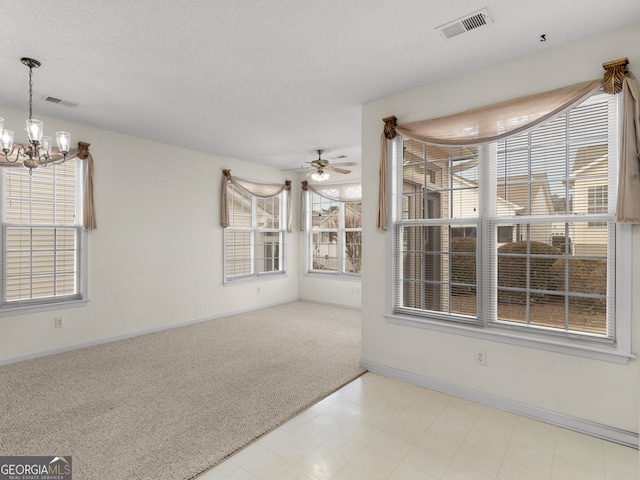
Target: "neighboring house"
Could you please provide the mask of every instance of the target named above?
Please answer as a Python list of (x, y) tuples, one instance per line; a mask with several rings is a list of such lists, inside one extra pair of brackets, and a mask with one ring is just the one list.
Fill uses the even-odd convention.
[[(588, 214), (608, 213), (608, 153), (606, 145), (595, 145), (578, 149), (570, 175), (570, 188), (573, 192), (573, 211), (577, 214)], [(606, 255), (607, 241), (606, 223), (600, 222), (586, 222), (575, 225), (569, 236), (574, 246), (574, 255), (602, 256)]]
[[(555, 211), (548, 177), (546, 173), (532, 174), (530, 179), (527, 175), (514, 176), (498, 179), (497, 216), (508, 216), (514, 214), (501, 211), (501, 203), (507, 203), (515, 206), (515, 216), (536, 215), (553, 215)], [(551, 237), (556, 226), (547, 224), (531, 224), (530, 229), (530, 240), (545, 243), (551, 243)], [(526, 240), (526, 236), (522, 225), (516, 224), (512, 228), (511, 240), (508, 233), (509, 226), (502, 226), (498, 233), (500, 243), (514, 242)], [(529, 206), (529, 187), (531, 191), (531, 203)]]

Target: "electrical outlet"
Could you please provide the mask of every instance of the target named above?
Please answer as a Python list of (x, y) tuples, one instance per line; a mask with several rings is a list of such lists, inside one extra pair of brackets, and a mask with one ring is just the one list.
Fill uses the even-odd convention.
[(63, 328), (64, 326), (64, 322), (63, 317), (55, 317), (54, 324), (55, 328)]
[(487, 365), (487, 355), (486, 350), (482, 349), (476, 349), (475, 352), (474, 358), (475, 364), (485, 366)]

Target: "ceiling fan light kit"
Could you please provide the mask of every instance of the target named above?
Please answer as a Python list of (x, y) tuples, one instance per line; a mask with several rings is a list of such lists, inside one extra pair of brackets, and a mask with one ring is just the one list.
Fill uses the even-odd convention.
[(24, 167), (28, 168), (30, 175), (35, 167), (63, 163), (69, 154), (70, 148), (70, 133), (61, 131), (56, 133), (56, 138), (59, 155), (52, 155), (51, 137), (45, 136), (43, 122), (32, 118), (33, 90), (32, 74), (34, 68), (38, 68), (42, 64), (38, 61), (24, 56), (20, 61), (29, 68), (29, 117), (26, 121), (26, 127), (28, 143), (24, 145), (18, 144), (14, 146), (15, 132), (4, 129), (4, 119), (0, 117), (0, 152), (8, 163), (16, 163), (19, 159)]
[(329, 173), (322, 171), (313, 171), (310, 176), (314, 180), (320, 182), (327, 180), (330, 176)]

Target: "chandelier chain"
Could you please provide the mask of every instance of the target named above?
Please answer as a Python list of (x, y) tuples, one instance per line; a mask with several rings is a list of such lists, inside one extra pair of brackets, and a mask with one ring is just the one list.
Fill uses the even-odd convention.
[(32, 79), (33, 69), (30, 65), (29, 68), (29, 119), (32, 119), (32, 103), (33, 105), (32, 98), (32, 88), (33, 84)]

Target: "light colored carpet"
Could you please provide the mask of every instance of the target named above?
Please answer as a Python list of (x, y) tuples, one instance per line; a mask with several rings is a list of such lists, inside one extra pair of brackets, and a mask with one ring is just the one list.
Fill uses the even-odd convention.
[(262, 434), (272, 429), (363, 373), (360, 367), (360, 311), (304, 302), (293, 302), (282, 305), (88, 348), (0, 367), (0, 455), (73, 455), (74, 478), (81, 480), (188, 479), (209, 468)]

